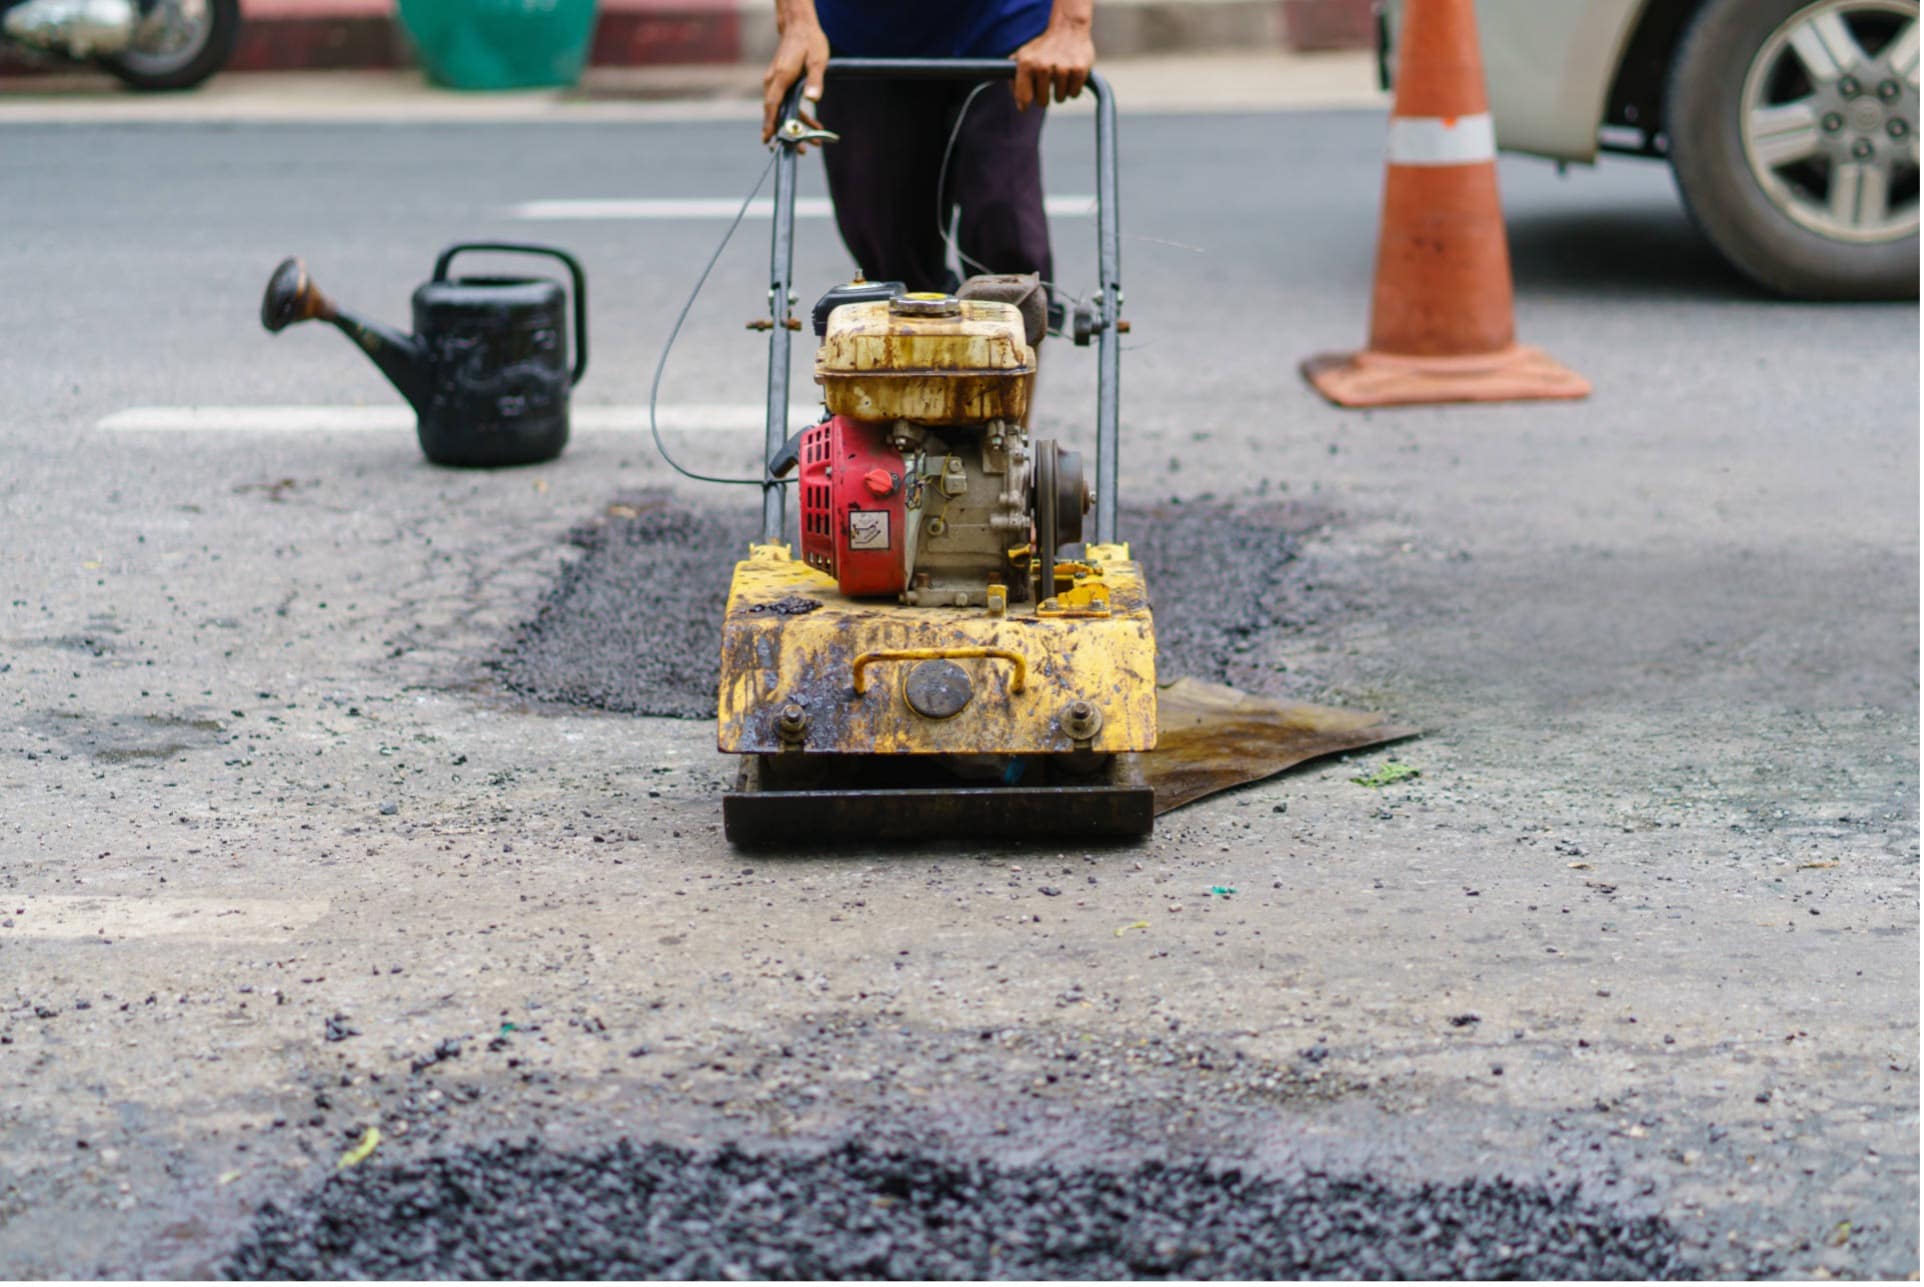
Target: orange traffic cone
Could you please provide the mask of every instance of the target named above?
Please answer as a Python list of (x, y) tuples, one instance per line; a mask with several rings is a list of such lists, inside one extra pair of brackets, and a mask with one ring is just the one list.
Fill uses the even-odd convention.
[(1344, 407), (1586, 397), (1589, 383), (1542, 352), (1515, 343), (1512, 277), (1496, 178), (1494, 132), (1488, 109), (1472, 0), (1408, 0), (1389, 139), (1369, 346), (1361, 353), (1318, 355), (1303, 363), (1303, 373), (1324, 396)]

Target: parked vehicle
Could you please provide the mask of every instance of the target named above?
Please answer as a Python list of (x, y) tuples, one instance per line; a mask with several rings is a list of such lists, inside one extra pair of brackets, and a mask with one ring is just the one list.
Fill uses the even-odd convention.
[(223, 67), (232, 55), (240, 27), (239, 0), (11, 0), (0, 0), (0, 40), (52, 57), (95, 62), (134, 88), (145, 90), (179, 90), (197, 86)]
[[(1476, 0), (1486, 73), (1499, 147), (1565, 161), (1593, 162), (1600, 150), (1668, 159), (1693, 218), (1723, 255), (1749, 277), (1782, 294), (1812, 298), (1913, 298), (1919, 291), (1919, 0)], [(1386, 0), (1381, 32), (1386, 84), (1404, 0)]]

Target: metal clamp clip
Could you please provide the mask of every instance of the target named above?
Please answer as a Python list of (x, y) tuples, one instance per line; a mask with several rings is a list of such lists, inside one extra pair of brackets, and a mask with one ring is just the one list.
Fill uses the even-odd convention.
[(775, 141), (783, 146), (798, 147), (812, 143), (823, 144), (839, 142), (841, 137), (838, 133), (817, 127), (810, 127), (798, 117), (791, 116), (776, 130)]

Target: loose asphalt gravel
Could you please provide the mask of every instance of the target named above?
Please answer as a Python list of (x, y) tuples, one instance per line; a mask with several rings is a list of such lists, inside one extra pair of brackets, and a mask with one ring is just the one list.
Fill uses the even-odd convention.
[[(569, 536), (583, 556), (563, 567), (533, 619), (515, 633), (497, 667), (508, 689), (535, 700), (631, 714), (706, 720), (714, 715), (719, 661), (716, 645), (732, 564), (752, 534), (752, 522), (734, 509), (690, 509), (657, 492), (624, 495), (597, 520), (577, 527)], [(1323, 609), (1301, 577), (1289, 577), (1299, 538), (1315, 521), (1309, 507), (1286, 505), (1234, 507), (1204, 502), (1126, 510), (1122, 521), (1154, 595), (1161, 677), (1187, 676), (1260, 689), (1275, 687), (1274, 667), (1256, 656), (1263, 632), (1300, 623)]]
[(1374, 1179), (1316, 1174), (1276, 1180), (1195, 1162), (1173, 1166), (1149, 1162), (1130, 1172), (1001, 1166), (910, 1151), (844, 1145), (826, 1154), (755, 1155), (729, 1148), (703, 1156), (660, 1144), (636, 1147), (625, 1139), (599, 1152), (572, 1155), (529, 1143), (498, 1143), (399, 1165), (345, 1171), (287, 1208), (269, 1204), (221, 1273), (239, 1279), (457, 1278), (816, 1279), (1287, 1279), (1663, 1279), (1684, 1276), (1675, 1238), (1660, 1218), (1626, 1216), (1582, 1203), (1573, 1193), (1499, 1180), (1394, 1189)]

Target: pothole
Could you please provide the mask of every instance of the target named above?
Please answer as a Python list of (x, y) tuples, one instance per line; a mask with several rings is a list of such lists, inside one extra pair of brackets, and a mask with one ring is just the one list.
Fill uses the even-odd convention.
[(106, 716), (73, 712), (51, 712), (46, 716), (50, 730), (71, 748), (101, 764), (116, 765), (163, 762), (188, 752), (221, 744), (225, 727), (218, 719), (181, 716), (125, 715)]
[[(634, 714), (694, 719), (712, 718), (719, 678), (720, 624), (732, 569), (754, 535), (754, 514), (688, 509), (659, 492), (623, 496), (599, 519), (575, 528), (570, 538), (584, 553), (561, 570), (533, 619), (515, 632), (496, 668), (510, 691), (535, 700)], [(1284, 688), (1276, 651), (1289, 630), (1318, 620), (1333, 609), (1302, 576), (1298, 564), (1300, 538), (1322, 520), (1291, 506), (1236, 507), (1208, 502), (1125, 509), (1120, 524), (1147, 576), (1156, 614), (1161, 676), (1187, 676), (1273, 694)]]

